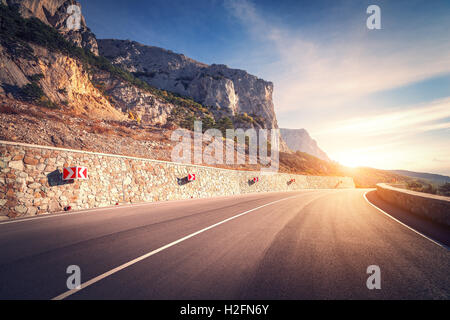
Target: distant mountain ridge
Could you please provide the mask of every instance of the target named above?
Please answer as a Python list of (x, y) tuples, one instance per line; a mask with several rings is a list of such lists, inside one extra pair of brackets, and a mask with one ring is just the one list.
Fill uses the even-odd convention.
[[(155, 87), (189, 97), (204, 105), (220, 109), (222, 113), (230, 117), (246, 114), (255, 119), (259, 117), (260, 121), (253, 122), (252, 126), (267, 128), (278, 128), (272, 96), (273, 92), (273, 83), (259, 78), (243, 70), (233, 69), (221, 64), (208, 65), (185, 56), (159, 47), (145, 45), (134, 41), (109, 39), (98, 39), (99, 53), (108, 59), (114, 64), (132, 73), (142, 80)], [(248, 127), (244, 123), (240, 123), (240, 127)]]
[(311, 137), (306, 129), (289, 129), (281, 128), (280, 131), (282, 139), (284, 140), (291, 151), (295, 152), (300, 151), (314, 156), (320, 159), (327, 161), (331, 161), (327, 154), (320, 148), (315, 140), (311, 138)]
[(404, 170), (389, 170), (389, 173), (390, 172), (417, 179), (425, 179), (440, 184), (450, 183), (450, 177), (438, 174), (424, 173), (420, 172), (416, 172)]

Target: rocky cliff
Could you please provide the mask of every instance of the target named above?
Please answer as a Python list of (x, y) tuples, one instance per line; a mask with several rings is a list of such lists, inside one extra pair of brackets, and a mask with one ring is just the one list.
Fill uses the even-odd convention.
[[(168, 121), (189, 129), (195, 119), (200, 119), (221, 130), (227, 127), (230, 119), (236, 128), (278, 128), (272, 98), (273, 84), (253, 76), (242, 70), (231, 69), (223, 65), (207, 65), (178, 54), (160, 48), (145, 46), (132, 41), (109, 40), (101, 40), (101, 56), (106, 55), (115, 65), (117, 69), (112, 68), (99, 56), (97, 60), (84, 54), (80, 54), (65, 44), (52, 39), (56, 36), (35, 22), (26, 27), (15, 26), (15, 31), (2, 42), (0, 58), (3, 62), (0, 80), (0, 92), (12, 95), (24, 89), (43, 90), (47, 104), (69, 105), (76, 114), (87, 114), (102, 118), (113, 119), (123, 119), (124, 115), (131, 112), (145, 124), (153, 124), (165, 125)], [(26, 18), (35, 17), (42, 21), (45, 25), (56, 29), (65, 39), (79, 47), (88, 48), (93, 54), (98, 54), (96, 38), (87, 27), (83, 17), (78, 31), (67, 30), (66, 23), (69, 16), (66, 9), (73, 4), (79, 6), (78, 2), (71, 0), (0, 0), (10, 8), (17, 7), (21, 16)], [(22, 36), (30, 31), (37, 35), (36, 40)], [(289, 152), (285, 142), (280, 140), (280, 151)], [(24, 47), (28, 55), (15, 53), (20, 46)], [(8, 35), (7, 27), (5, 23), (1, 34)], [(135, 77), (120, 70), (118, 68), (134, 73)], [(188, 96), (191, 100), (182, 98), (176, 95)], [(32, 48), (26, 48), (30, 42)]]
[(76, 44), (77, 46), (85, 48), (98, 56), (98, 49), (96, 37), (87, 26), (84, 16), (81, 15), (80, 25), (78, 30), (69, 30), (67, 27), (67, 19), (72, 15), (68, 13), (68, 7), (71, 5), (75, 5), (81, 8), (81, 4), (74, 0), (0, 0), (3, 4), (17, 7), (22, 16), (26, 18), (35, 17), (39, 19), (43, 22), (55, 28), (68, 40)]
[(324, 151), (320, 149), (316, 141), (312, 139), (308, 132), (304, 129), (284, 129), (280, 129), (281, 136), (286, 143), (290, 150), (295, 152), (298, 151), (304, 152), (326, 161), (331, 161), (327, 155)]
[[(30, 101), (55, 108), (64, 106), (71, 112), (75, 114), (81, 114), (98, 119), (107, 119), (122, 120), (126, 118), (126, 113), (131, 112), (145, 123), (150, 124), (165, 124), (174, 106), (162, 98), (149, 91), (139, 87), (129, 79), (125, 79), (127, 75), (120, 77), (120, 70), (109, 69), (106, 64), (106, 71), (101, 69), (105, 64), (101, 57), (92, 58), (85, 54), (79, 54), (70, 43), (59, 38), (67, 36), (63, 29), (56, 32), (50, 18), (58, 16), (55, 10), (66, 7), (75, 1), (22, 1), (18, 7), (13, 1), (8, 1), (8, 7), (2, 4), (0, 22), (0, 94), (6, 94), (11, 98)], [(44, 23), (26, 23), (17, 16), (28, 17), (36, 17)], [(11, 9), (17, 6), (19, 13)], [(76, 40), (74, 45), (81, 45)]]
[(99, 71), (92, 75), (92, 80), (102, 91), (104, 95), (108, 97), (109, 101), (114, 105), (114, 107), (124, 113), (132, 112), (135, 116), (140, 118), (143, 124), (162, 125), (166, 125), (170, 117), (175, 106), (172, 104), (149, 92), (111, 75), (110, 73)]
[(50, 51), (40, 46), (31, 45), (33, 52), (34, 59), (32, 60), (22, 57), (13, 57), (0, 44), (0, 94), (2, 90), (8, 96), (20, 99), (24, 88), (30, 88), (30, 84), (35, 84), (41, 88), (44, 95), (54, 104), (65, 105), (75, 114), (85, 114), (99, 118), (119, 120), (124, 118), (123, 113), (114, 108), (101, 91), (94, 87), (88, 74), (81, 63), (75, 59), (59, 53)]
[(89, 73), (80, 61), (57, 52), (53, 52), (39, 46), (31, 45), (35, 60), (18, 57), (12, 57), (0, 44), (0, 93), (6, 94), (12, 98), (21, 99), (21, 92), (24, 87), (33, 83), (38, 85), (49, 100), (54, 104), (67, 106), (72, 113), (80, 115), (84, 114), (99, 119), (123, 120), (130, 111), (141, 118), (143, 123), (165, 125), (175, 105), (169, 103), (149, 92), (139, 88), (106, 72), (98, 70), (94, 73)]
[(272, 97), (273, 89), (273, 84), (253, 76), (242, 70), (231, 69), (224, 65), (209, 65), (199, 62), (177, 53), (156, 47), (143, 45), (132, 41), (105, 39), (107, 40), (98, 40), (100, 54), (108, 58), (115, 64), (133, 73), (141, 79), (153, 86), (185, 96), (191, 97), (196, 101), (207, 106), (212, 106), (231, 116), (235, 116), (243, 114), (259, 117), (264, 120), (262, 126), (266, 128), (278, 128)]

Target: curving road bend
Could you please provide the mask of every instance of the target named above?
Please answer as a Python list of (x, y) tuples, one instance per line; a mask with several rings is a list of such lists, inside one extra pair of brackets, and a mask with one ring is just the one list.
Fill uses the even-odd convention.
[[(450, 253), (448, 249), (450, 230), (424, 221), (403, 221), (436, 241), (428, 239), (381, 212), (366, 201), (364, 194), (369, 190), (353, 189), (337, 190), (307, 190), (299, 192), (271, 193), (147, 204), (44, 217), (0, 224), (0, 299), (51, 299), (55, 298), (76, 299), (450, 299)], [(82, 290), (69, 291), (66, 286), (68, 265), (78, 265), (81, 269)], [(381, 272), (381, 290), (370, 290), (366, 287), (367, 269), (371, 265), (379, 265)], [(371, 190), (366, 197), (373, 203), (401, 219), (408, 216), (382, 202)]]

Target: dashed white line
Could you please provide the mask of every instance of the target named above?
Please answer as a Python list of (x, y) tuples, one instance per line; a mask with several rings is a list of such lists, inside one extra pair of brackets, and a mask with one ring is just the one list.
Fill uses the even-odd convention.
[(293, 196), (271, 202), (246, 211), (233, 216), (210, 226), (188, 235), (184, 237), (145, 254), (121, 265), (108, 271), (81, 284), (80, 289), (75, 289), (69, 290), (53, 298), (52, 300), (61, 300), (66, 298), (105, 278), (110, 276), (130, 266), (135, 264), (160, 252), (169, 248), (209, 230), (232, 220), (257, 210), (292, 198), (298, 197), (298, 195)]

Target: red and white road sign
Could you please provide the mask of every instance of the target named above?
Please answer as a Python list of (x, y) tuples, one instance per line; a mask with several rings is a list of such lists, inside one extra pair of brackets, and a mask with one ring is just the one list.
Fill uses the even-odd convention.
[(196, 179), (196, 174), (188, 174), (188, 181), (195, 181)]
[(88, 179), (88, 169), (85, 167), (76, 167), (77, 169), (77, 179)]
[(259, 182), (259, 177), (254, 177), (253, 180), (254, 183)]
[(88, 179), (88, 169), (85, 167), (80, 167), (76, 166), (78, 167), (71, 167), (63, 168), (63, 180), (86, 179)]
[(70, 180), (75, 179), (76, 173), (76, 168), (73, 168), (69, 167), (67, 168), (63, 168), (63, 180)]

